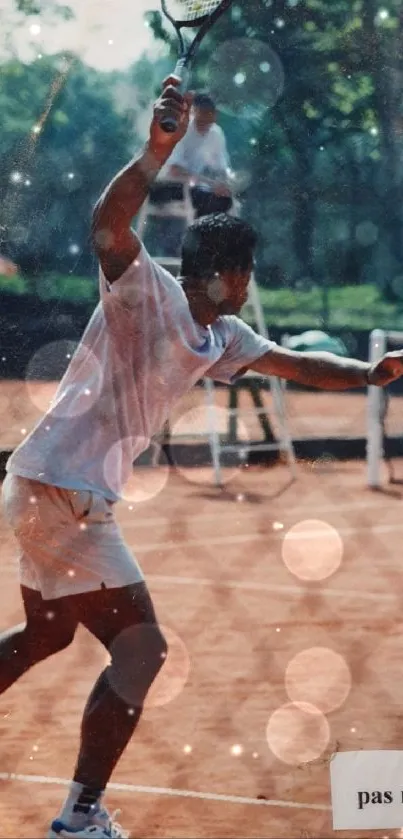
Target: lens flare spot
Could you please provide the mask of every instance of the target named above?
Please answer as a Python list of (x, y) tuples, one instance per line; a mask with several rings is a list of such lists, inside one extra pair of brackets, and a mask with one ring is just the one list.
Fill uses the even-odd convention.
[[(160, 644), (160, 632), (157, 626), (152, 624), (141, 624), (122, 631), (112, 643), (107, 659), (109, 681), (114, 691), (131, 707), (136, 708), (143, 704), (145, 709), (149, 709), (165, 705), (177, 698), (184, 688), (188, 679), (190, 670), (190, 658), (185, 644), (176, 632), (168, 627), (161, 625), (160, 629), (168, 646), (168, 653), (163, 659), (163, 663), (145, 698), (143, 693), (144, 683), (141, 667), (147, 668), (147, 661), (153, 668)], [(139, 665), (131, 664), (134, 656)]]
[[(99, 397), (103, 381), (103, 375), (101, 366), (91, 349), (82, 344), (78, 347), (76, 342), (64, 339), (43, 345), (31, 358), (26, 368), (25, 377), (26, 388), (31, 402), (43, 414), (51, 408), (55, 417), (68, 419), (81, 416), (94, 406)], [(84, 387), (76, 392), (73, 398), (66, 399), (62, 393), (55, 404), (53, 402), (58, 384), (71, 363), (80, 369), (80, 376), (91, 383), (91, 387)]]
[(304, 702), (286, 704), (275, 710), (269, 720), (266, 731), (267, 741), (270, 749), (278, 759), (289, 765), (297, 765), (311, 762), (320, 757), (326, 749), (330, 739), (330, 729), (327, 719), (317, 707)]
[[(158, 456), (158, 466), (147, 465), (139, 459), (133, 465), (133, 452), (138, 445), (139, 439), (124, 438), (113, 445), (108, 452), (104, 461), (104, 476), (109, 488), (115, 493), (119, 495), (131, 506), (147, 502), (155, 498), (165, 488), (169, 475), (169, 465), (166, 455), (161, 451)], [(149, 441), (144, 438), (144, 449), (148, 449)]]
[(325, 579), (334, 573), (339, 568), (343, 554), (343, 542), (337, 530), (331, 525), (323, 521), (311, 519), (299, 522), (290, 528), (284, 537), (282, 548), (282, 558), (289, 571), (301, 580), (316, 581)]
[(288, 696), (292, 702), (307, 702), (326, 714), (342, 706), (348, 696), (351, 689), (352, 680), (350, 670), (343, 656), (326, 647), (312, 647), (299, 653), (289, 662), (286, 672), (285, 683)]

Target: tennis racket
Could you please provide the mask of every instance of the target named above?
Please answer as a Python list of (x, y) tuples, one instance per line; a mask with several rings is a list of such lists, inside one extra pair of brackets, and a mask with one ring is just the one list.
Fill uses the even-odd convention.
[[(231, 5), (234, 0), (161, 0), (162, 12), (174, 28), (178, 37), (178, 47), (179, 57), (173, 74), (180, 80), (179, 90), (184, 93), (188, 86), (191, 63), (202, 40), (214, 24)], [(178, 127), (178, 122), (175, 116), (168, 116), (162, 119), (160, 124), (165, 133), (174, 133)], [(186, 44), (182, 31), (186, 28), (193, 29), (198, 28), (198, 32), (190, 44)]]

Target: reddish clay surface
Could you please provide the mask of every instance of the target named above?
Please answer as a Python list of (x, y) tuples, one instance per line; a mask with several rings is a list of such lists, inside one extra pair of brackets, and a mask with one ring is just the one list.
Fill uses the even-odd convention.
[[(329, 761), (334, 750), (402, 748), (401, 719), (403, 705), (402, 562), (401, 558), (402, 504), (400, 490), (373, 493), (366, 488), (364, 463), (300, 464), (297, 480), (290, 484), (288, 467), (243, 469), (227, 473), (225, 491), (214, 488), (210, 469), (136, 469), (127, 498), (116, 511), (126, 537), (146, 573), (160, 621), (165, 628), (172, 648), (139, 727), (114, 775), (107, 803), (122, 810), (121, 820), (134, 837), (207, 837), (324, 839), (333, 836), (330, 807)], [(105, 651), (82, 629), (69, 649), (31, 670), (0, 699), (0, 834), (3, 839), (39, 839), (57, 812), (75, 763), (81, 713), (91, 686), (105, 662)], [(296, 406), (291, 415), (292, 428), (331, 424), (336, 403), (343, 406), (336, 416), (355, 437), (359, 423), (365, 421), (365, 401), (359, 397), (289, 394)], [(1, 630), (22, 620), (14, 538), (2, 521)], [(28, 425), (25, 398), (17, 384), (3, 415), (3, 444), (12, 438), (20, 421)], [(311, 723), (304, 716), (286, 724), (278, 710), (291, 699), (313, 703), (321, 711)], [(358, 839), (358, 832), (345, 831), (344, 836)]]

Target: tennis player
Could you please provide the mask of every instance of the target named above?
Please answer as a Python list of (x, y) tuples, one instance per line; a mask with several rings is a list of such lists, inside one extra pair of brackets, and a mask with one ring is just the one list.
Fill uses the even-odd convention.
[[(112, 180), (98, 201), (93, 218), (93, 243), (100, 262), (100, 299), (47, 414), (9, 458), (3, 490), (4, 510), (19, 542), (21, 591), (26, 620), (0, 636), (0, 693), (6, 691), (28, 668), (70, 645), (80, 622), (107, 648), (111, 660), (94, 685), (83, 715), (79, 752), (71, 787), (47, 835), (53, 839), (108, 839), (127, 836), (104, 807), (103, 796), (109, 780), (140, 719), (144, 699), (165, 658), (167, 648), (140, 567), (127, 548), (115, 520), (114, 508), (136, 459), (162, 425), (177, 400), (205, 375), (228, 383), (249, 368), (262, 374), (278, 376), (320, 388), (345, 389), (369, 384), (384, 385), (403, 374), (402, 352), (389, 353), (375, 366), (325, 353), (300, 353), (280, 348), (256, 333), (236, 317), (246, 299), (256, 235), (244, 221), (220, 213), (197, 220), (184, 237), (181, 283), (152, 261), (130, 226), (157, 174), (187, 129), (191, 97), (179, 94), (175, 79), (169, 78), (156, 104), (148, 141), (142, 153)], [(180, 126), (174, 135), (165, 134), (159, 126), (162, 116), (177, 115)]]

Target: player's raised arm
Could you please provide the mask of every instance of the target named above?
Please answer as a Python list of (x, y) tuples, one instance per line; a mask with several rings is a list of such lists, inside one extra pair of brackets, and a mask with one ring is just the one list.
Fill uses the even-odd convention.
[(403, 375), (403, 351), (392, 352), (387, 354), (375, 364), (371, 364), (352, 358), (342, 358), (328, 352), (298, 352), (279, 347), (275, 347), (252, 363), (249, 368), (264, 375), (275, 376), (301, 384), (321, 389), (334, 390), (343, 390), (372, 385), (383, 387)]
[[(178, 80), (170, 76), (164, 83), (162, 94), (154, 105), (154, 111), (148, 140), (141, 153), (113, 178), (95, 205), (92, 223), (92, 242), (107, 280), (112, 283), (120, 277), (138, 255), (140, 248), (140, 242), (131, 227), (132, 221), (146, 199), (151, 184), (171, 154), (178, 141), (185, 135), (188, 126), (191, 97), (190, 93), (184, 96), (177, 90)], [(173, 133), (166, 133), (161, 127), (161, 122), (164, 117), (173, 115), (178, 119), (178, 129)]]

